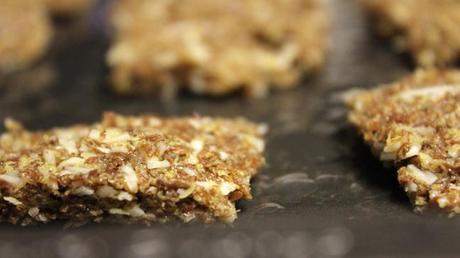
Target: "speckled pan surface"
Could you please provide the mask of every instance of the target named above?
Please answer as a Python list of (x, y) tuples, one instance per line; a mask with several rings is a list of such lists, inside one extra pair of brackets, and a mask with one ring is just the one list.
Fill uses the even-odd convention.
[[(75, 230), (62, 230), (62, 223), (28, 228), (0, 225), (0, 253), (5, 256), (30, 257), (202, 257), (309, 257), (387, 257), (393, 255), (419, 257), (451, 257), (459, 251), (456, 245), (451, 244), (456, 237), (460, 221), (413, 214), (409, 200), (398, 186), (393, 170), (383, 168), (346, 121), (346, 109), (337, 99), (345, 91), (354, 87), (365, 87), (391, 82), (411, 72), (410, 61), (395, 55), (386, 44), (379, 43), (366, 28), (364, 17), (353, 1), (333, 0), (335, 21), (334, 44), (326, 69), (322, 75), (304, 82), (301, 86), (291, 91), (279, 92), (261, 100), (248, 100), (235, 96), (218, 99), (182, 96), (177, 101), (165, 102), (149, 99), (117, 98), (104, 88), (108, 73), (104, 65), (104, 55), (108, 45), (105, 39), (92, 36), (91, 32), (54, 48), (47, 63), (31, 72), (42, 75), (41, 80), (34, 80), (36, 88), (16, 87), (3, 87), (0, 99), (0, 120), (10, 115), (23, 122), (31, 129), (70, 125), (79, 122), (96, 122), (104, 110), (112, 110), (123, 114), (156, 113), (163, 116), (188, 115), (195, 113), (228, 117), (243, 115), (256, 122), (267, 122), (271, 129), (267, 137), (267, 166), (253, 182), (254, 201), (238, 203), (241, 212), (233, 227), (218, 225), (207, 227), (200, 225), (160, 225), (147, 228), (136, 226), (115, 226), (104, 224), (96, 224)], [(56, 83), (46, 88), (37, 87), (49, 78), (46, 71), (51, 67), (58, 67), (58, 76), (54, 76)], [(21, 74), (21, 80), (27, 81), (27, 75)], [(18, 85), (16, 80), (10, 79), (11, 85)]]

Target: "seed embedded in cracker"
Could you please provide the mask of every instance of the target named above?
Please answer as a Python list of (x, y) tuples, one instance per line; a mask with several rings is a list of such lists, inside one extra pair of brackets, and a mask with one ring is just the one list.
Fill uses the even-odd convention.
[(10, 119), (5, 120), (7, 132), (0, 136), (0, 220), (25, 225), (60, 220), (76, 223), (105, 220), (119, 222), (164, 222), (177, 220), (186, 222), (193, 221), (210, 222), (214, 221), (231, 222), (237, 218), (235, 203), (238, 199), (251, 199), (250, 180), (264, 163), (263, 155), (265, 126), (252, 123), (242, 119), (224, 119), (203, 117), (163, 118), (148, 115), (135, 117), (107, 113), (99, 124), (87, 125), (78, 125), (66, 128), (58, 128), (47, 131), (31, 132), (24, 129), (21, 124)]
[(324, 0), (205, 0), (159, 1), (141, 0), (137, 1), (121, 0), (116, 3), (113, 9), (111, 22), (114, 29), (114, 40), (107, 57), (107, 61), (112, 70), (111, 76), (114, 90), (122, 94), (140, 94), (148, 92), (175, 92), (177, 88), (185, 87), (197, 94), (224, 95), (241, 89), (251, 96), (264, 96), (270, 88), (284, 89), (296, 86), (304, 72), (311, 73), (321, 68), (325, 60), (325, 53), (328, 45), (329, 21)]
[(460, 32), (457, 25), (460, 24), (460, 2), (455, 0), (362, 0), (365, 7), (375, 21), (378, 32), (384, 36), (393, 38), (395, 44), (400, 50), (410, 52), (417, 64), (425, 67), (449, 65), (458, 61), (460, 54)]
[(460, 76), (460, 70), (419, 70), (412, 75), (388, 85), (355, 94), (348, 99), (349, 109), (349, 121), (357, 127), (364, 138), (365, 142), (369, 144), (382, 161), (393, 163), (398, 170), (398, 181), (407, 193), (417, 210), (423, 210), (427, 207), (438, 207), (452, 215), (460, 213)]

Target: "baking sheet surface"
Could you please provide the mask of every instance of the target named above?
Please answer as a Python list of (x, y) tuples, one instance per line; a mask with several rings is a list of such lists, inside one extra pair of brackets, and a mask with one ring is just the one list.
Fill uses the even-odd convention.
[(243, 115), (255, 121), (268, 123), (270, 129), (266, 155), (268, 164), (254, 181), (254, 200), (237, 204), (241, 210), (239, 218), (233, 226), (217, 225), (155, 225), (149, 228), (138, 226), (91, 224), (78, 229), (63, 230), (63, 223), (24, 228), (7, 225), (0, 225), (0, 257), (257, 257), (317, 257), (410, 255), (419, 257), (446, 256), (459, 249), (452, 242), (455, 238), (459, 219), (449, 219), (428, 215), (421, 216), (413, 213), (403, 192), (397, 185), (393, 170), (382, 167), (345, 121), (345, 110), (340, 101), (340, 95), (352, 88), (360, 88), (391, 81), (409, 72), (412, 68), (406, 57), (397, 55), (371, 34), (365, 24), (365, 18), (353, 0), (330, 0), (335, 24), (328, 64), (323, 73), (304, 81), (300, 87), (286, 92), (275, 92), (265, 99), (248, 100), (237, 95), (215, 99), (182, 94), (177, 100), (163, 101), (153, 98), (119, 98), (106, 89), (108, 72), (103, 60), (108, 44), (107, 38), (101, 36), (98, 16), (93, 17), (85, 30), (79, 24), (62, 26), (56, 37), (64, 39), (56, 43), (48, 57), (33, 69), (0, 81), (0, 119), (10, 116), (24, 122), (29, 129), (40, 129), (98, 120), (104, 111), (114, 111), (126, 114), (152, 113), (169, 116), (197, 114), (230, 117)]

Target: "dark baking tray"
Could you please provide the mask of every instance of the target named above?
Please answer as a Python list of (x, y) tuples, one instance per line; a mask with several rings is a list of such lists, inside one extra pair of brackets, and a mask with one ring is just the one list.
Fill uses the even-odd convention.
[(185, 93), (175, 99), (166, 101), (155, 98), (123, 98), (113, 95), (107, 88), (107, 69), (103, 63), (108, 44), (101, 21), (102, 7), (86, 21), (58, 21), (57, 39), (48, 56), (33, 69), (0, 80), (0, 119), (10, 116), (22, 121), (32, 130), (99, 120), (102, 112), (110, 110), (125, 114), (154, 113), (166, 116), (198, 114), (224, 117), (245, 116), (256, 121), (267, 123), (271, 129), (268, 138), (267, 156), (268, 164), (254, 181), (254, 200), (238, 203), (241, 213), (234, 225), (154, 225), (150, 227), (130, 225), (91, 224), (75, 229), (63, 229), (63, 222), (25, 228), (4, 224), (0, 226), (0, 257), (285, 257), (386, 257), (390, 256), (439, 257), (453, 256), (459, 249), (455, 243), (458, 220), (439, 216), (414, 214), (406, 197), (396, 183), (394, 169), (384, 169), (345, 121), (346, 113), (339, 96), (350, 88), (365, 87), (394, 80), (413, 69), (406, 57), (395, 54), (387, 45), (374, 37), (367, 27), (365, 18), (356, 4), (350, 0), (331, 0), (335, 26), (328, 63), (324, 71), (317, 76), (304, 81), (300, 87), (290, 91), (273, 93), (266, 99), (246, 99), (237, 94), (223, 98), (198, 97)]

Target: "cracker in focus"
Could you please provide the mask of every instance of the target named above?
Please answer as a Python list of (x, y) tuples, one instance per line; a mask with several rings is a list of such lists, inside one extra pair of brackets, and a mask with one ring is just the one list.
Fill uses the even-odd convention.
[(140, 94), (160, 91), (173, 93), (179, 88), (187, 88), (196, 94), (223, 95), (242, 89), (251, 96), (264, 96), (270, 88), (283, 89), (295, 87), (304, 73), (313, 73), (323, 66), (328, 43), (329, 25), (328, 15), (324, 0), (238, 0), (234, 1), (218, 0), (159, 0), (155, 1), (147, 0), (120, 0), (114, 6), (111, 20), (114, 31), (114, 41), (106, 59), (112, 71), (112, 82), (114, 90), (122, 94)]
[(375, 154), (379, 156), (382, 161), (390, 162), (396, 166), (400, 185), (404, 188), (417, 210), (423, 210), (428, 207), (438, 207), (453, 215), (460, 213), (460, 98), (460, 70), (419, 70), (414, 74), (397, 82), (374, 89), (355, 94), (349, 98), (349, 119), (357, 128), (363, 136), (366, 143), (370, 145)]
[(6, 121), (7, 132), (0, 136), (0, 220), (23, 225), (48, 222), (54, 220), (63, 220), (79, 223), (104, 220), (129, 223), (134, 222), (165, 222), (173, 220), (210, 222), (214, 221), (233, 222), (237, 216), (235, 202), (240, 199), (251, 199), (250, 180), (264, 163), (263, 155), (265, 126), (252, 123), (242, 119), (215, 119), (204, 117), (175, 118), (165, 119), (153, 116), (130, 117), (107, 113), (101, 122), (91, 125), (81, 125), (38, 132), (27, 131), (18, 123), (10, 119)]
[(52, 28), (45, 8), (39, 1), (31, 0), (2, 0), (0, 7), (0, 75), (8, 72), (22, 69), (33, 64), (42, 57), (48, 48), (49, 43), (52, 36)]
[(362, 0), (364, 5), (375, 21), (378, 32), (384, 36), (392, 38), (397, 48), (402, 51), (406, 51), (410, 53), (418, 65), (425, 66), (443, 66), (455, 63), (459, 60), (460, 54), (460, 31), (458, 27), (460, 23), (460, 2), (456, 0)]

